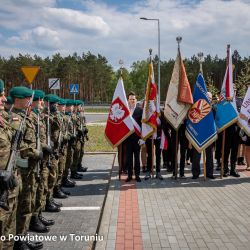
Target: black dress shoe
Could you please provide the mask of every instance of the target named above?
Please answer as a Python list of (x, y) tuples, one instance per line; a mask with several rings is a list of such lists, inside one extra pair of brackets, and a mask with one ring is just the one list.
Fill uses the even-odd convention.
[(57, 206), (51, 202), (47, 203), (46, 203), (45, 207), (45, 211), (48, 212), (60, 212), (61, 211), (60, 207)]
[(26, 244), (30, 249), (34, 250), (38, 250), (43, 248), (43, 243), (41, 242), (36, 242), (26, 241)]
[(126, 182), (130, 182), (132, 179), (132, 177), (128, 177), (125, 181)]
[(228, 177), (229, 175), (229, 173), (228, 172), (224, 172), (223, 177)]
[(70, 187), (75, 187), (75, 183), (68, 179), (64, 179), (62, 182), (62, 186), (65, 187), (72, 188)]
[(138, 176), (137, 175), (135, 179), (137, 182), (141, 182), (141, 178)]
[(38, 217), (41, 222), (46, 226), (51, 226), (55, 224), (55, 221), (51, 219), (48, 219), (44, 218), (40, 213)]
[(192, 176), (192, 179), (198, 179), (200, 177), (198, 176)]
[(25, 243), (27, 242), (22, 241), (18, 240), (20, 241), (15, 241), (14, 244), (14, 248), (12, 249), (17, 250), (29, 250), (32, 248), (28, 248), (30, 247)]
[(64, 194), (58, 186), (54, 188), (53, 196), (54, 198), (65, 199), (69, 197), (65, 194), (65, 192)]
[(207, 175), (206, 177), (210, 179), (215, 179), (217, 178), (212, 175)]
[(41, 233), (46, 233), (50, 231), (48, 227), (47, 227), (39, 220), (38, 215), (33, 215), (31, 218), (30, 224), (29, 226), (29, 230), (34, 232)]
[(233, 170), (235, 171), (231, 171), (230, 173), (230, 176), (236, 177), (240, 177), (240, 176), (237, 171)]

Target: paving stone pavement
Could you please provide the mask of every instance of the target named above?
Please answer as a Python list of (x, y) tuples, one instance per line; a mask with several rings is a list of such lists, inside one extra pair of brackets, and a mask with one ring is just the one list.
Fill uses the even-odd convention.
[[(83, 161), (84, 166), (88, 166), (88, 171), (83, 174), (83, 180), (76, 180), (77, 186), (74, 188), (64, 188), (72, 194), (66, 199), (59, 201), (63, 203), (63, 208), (72, 207), (98, 207), (101, 209), (95, 210), (88, 210), (84, 211), (72, 208), (72, 209), (64, 211), (64, 210), (58, 213), (43, 213), (44, 217), (48, 219), (54, 219), (56, 223), (51, 228), (50, 232), (46, 234), (40, 234), (38, 235), (57, 236), (56, 241), (44, 241), (44, 248), (42, 249), (49, 250), (55, 249), (66, 250), (91, 249), (93, 244), (93, 240), (88, 241), (88, 235), (95, 236), (98, 225), (101, 210), (108, 187), (110, 176), (110, 174), (114, 158), (114, 154), (109, 154), (105, 155), (102, 154), (98, 155), (85, 155)], [(59, 238), (66, 235), (67, 239), (65, 241)]]
[[(241, 172), (241, 178), (236, 178), (230, 177), (222, 179), (209, 180), (205, 181), (201, 178), (194, 180), (191, 179), (190, 167), (185, 170), (187, 179), (181, 179), (173, 180), (170, 175), (164, 169), (162, 172), (164, 180), (151, 179), (147, 181), (144, 180), (140, 183), (136, 183), (136, 187), (138, 198), (143, 249), (250, 249), (250, 181), (249, 172)], [(129, 249), (122, 247), (116, 248), (116, 237), (118, 210), (121, 183), (118, 179), (118, 168), (114, 166), (110, 187), (101, 225), (100, 232), (104, 237), (104, 241), (97, 243), (96, 249)], [(215, 172), (217, 177), (219, 177), (219, 172)]]

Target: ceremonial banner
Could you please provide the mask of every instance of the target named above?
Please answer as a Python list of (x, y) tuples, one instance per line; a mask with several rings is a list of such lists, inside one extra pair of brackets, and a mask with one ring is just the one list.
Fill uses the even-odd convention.
[(113, 97), (113, 98), (109, 112), (109, 113), (105, 130), (105, 134), (106, 138), (109, 142), (113, 148), (116, 147), (123, 141), (131, 134), (134, 132), (134, 126), (132, 118), (129, 111), (128, 104), (125, 92), (122, 78), (121, 77), (118, 81)]
[(153, 64), (154, 63), (150, 62), (149, 69), (149, 74), (147, 86), (146, 93), (143, 110), (142, 119), (142, 130), (141, 135), (142, 133), (142, 139), (145, 140), (151, 136), (152, 135), (156, 133), (157, 127), (160, 121), (159, 119), (160, 113), (159, 97), (158, 96), (157, 87), (154, 79)]
[(210, 101), (208, 96), (206, 86), (202, 74), (200, 73), (197, 78), (196, 84), (194, 90), (193, 97), (194, 103), (188, 113), (187, 125), (185, 134), (191, 143), (195, 148), (199, 152), (201, 152), (214, 142), (217, 138), (217, 133)]
[(191, 90), (189, 82), (186, 73), (185, 67), (183, 63), (179, 48), (176, 58), (173, 71), (168, 90), (165, 104), (164, 113), (165, 117), (175, 130), (179, 130), (178, 129), (182, 122), (185, 118), (190, 107), (193, 103), (193, 99)]
[(240, 126), (250, 138), (250, 86), (249, 86), (246, 94), (242, 104), (238, 120), (238, 122)]
[(225, 74), (221, 90), (221, 94), (219, 103), (215, 105), (216, 114), (215, 115), (215, 122), (219, 133), (234, 123), (237, 122), (238, 117), (238, 113), (236, 107), (234, 91), (233, 87), (232, 64), (232, 59), (230, 46), (228, 44), (228, 56), (227, 54), (228, 59), (228, 63)]

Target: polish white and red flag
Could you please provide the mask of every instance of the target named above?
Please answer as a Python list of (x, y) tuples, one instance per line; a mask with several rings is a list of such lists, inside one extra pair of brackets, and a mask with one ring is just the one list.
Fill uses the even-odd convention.
[(130, 135), (135, 131), (134, 127), (134, 123), (130, 113), (126, 96), (123, 81), (121, 76), (117, 84), (113, 97), (108, 116), (105, 130), (105, 134), (106, 138), (113, 148), (118, 146), (121, 143)]
[(159, 98), (157, 88), (154, 77), (153, 63), (151, 62), (150, 61), (149, 68), (149, 73), (147, 86), (145, 98), (144, 103), (142, 118), (142, 139), (145, 140), (151, 136), (156, 134), (158, 124), (160, 124), (160, 118), (159, 120), (160, 114), (160, 109)]

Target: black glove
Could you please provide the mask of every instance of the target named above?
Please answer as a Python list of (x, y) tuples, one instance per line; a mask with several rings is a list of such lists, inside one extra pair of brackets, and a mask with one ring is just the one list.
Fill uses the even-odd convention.
[(51, 155), (53, 152), (53, 151), (52, 147), (46, 144), (42, 149), (44, 153), (47, 153)]
[(84, 131), (84, 135), (87, 135), (88, 133), (89, 132), (87, 127), (85, 127)]
[(78, 137), (82, 137), (84, 133), (85, 132), (79, 129), (78, 132)]
[(0, 188), (2, 191), (6, 190), (10, 190), (14, 189), (17, 185), (17, 182), (15, 177), (13, 173), (9, 171), (4, 170), (0, 170)]

